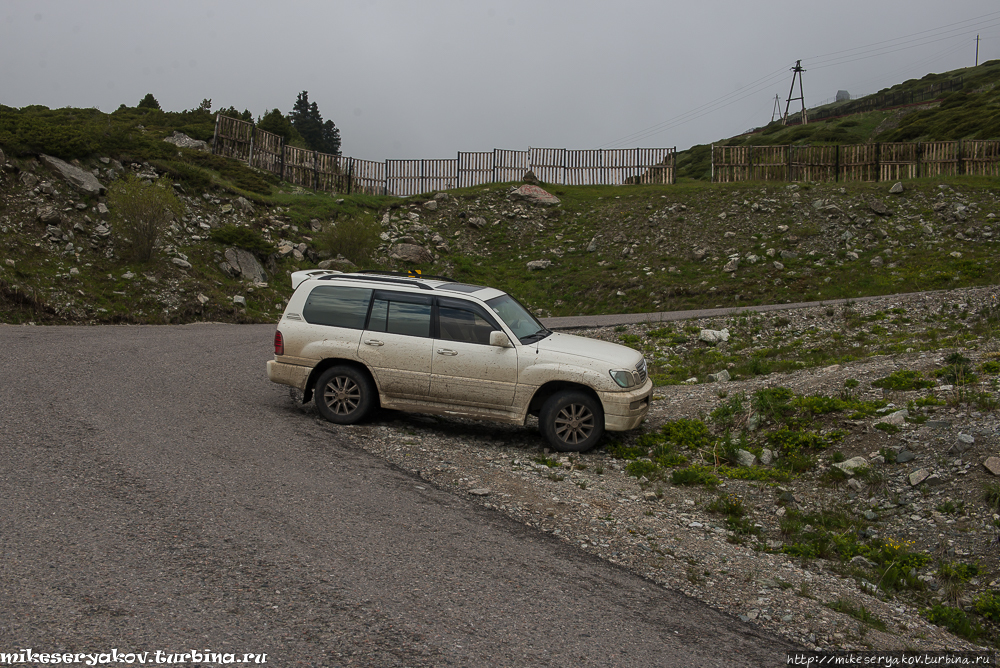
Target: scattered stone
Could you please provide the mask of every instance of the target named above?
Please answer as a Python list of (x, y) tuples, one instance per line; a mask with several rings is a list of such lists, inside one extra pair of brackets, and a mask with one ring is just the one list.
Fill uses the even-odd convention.
[(238, 295), (232, 298), (235, 305), (247, 306), (246, 305), (246, 300), (244, 296)]
[(838, 468), (848, 475), (853, 475), (858, 471), (869, 467), (869, 462), (865, 457), (857, 456), (842, 462), (835, 463), (831, 466)]
[(437, 210), (439, 205), (437, 200), (431, 200), (423, 203), (423, 208), (429, 211), (433, 211)]
[(910, 416), (907, 409), (902, 409), (886, 415), (879, 419), (879, 422), (897, 426), (901, 426), (905, 423), (905, 419)]
[(187, 148), (200, 151), (210, 151), (208, 143), (202, 140), (196, 140), (179, 131), (174, 131), (170, 137), (166, 137), (163, 141), (183, 148)]
[(874, 199), (869, 203), (869, 207), (872, 212), (878, 215), (883, 216), (887, 216), (891, 214), (891, 210), (887, 206), (882, 200)]
[(936, 429), (949, 429), (952, 425), (951, 421), (943, 420), (930, 420), (924, 424), (926, 427)]
[(974, 445), (975, 441), (974, 437), (970, 434), (959, 433), (956, 438), (955, 442), (951, 446), (948, 451), (949, 454), (961, 454), (967, 451)]
[(743, 467), (748, 467), (753, 466), (757, 458), (753, 453), (743, 449), (738, 449), (735, 454), (735, 457), (737, 465)]
[(770, 466), (774, 460), (774, 452), (767, 448), (762, 448), (761, 454), (759, 458), (761, 463), (766, 466)]
[(889, 190), (890, 194), (901, 194), (905, 191), (902, 182), (896, 182)]
[(470, 489), (469, 492), (470, 495), (482, 497), (487, 496), (491, 494), (491, 489), (487, 488), (477, 488), (475, 489)]
[(548, 260), (537, 260), (528, 262), (526, 266), (530, 271), (539, 270), (545, 269), (551, 266), (552, 262)]
[(598, 249), (597, 236), (594, 236), (591, 240), (587, 247), (587, 252), (593, 253)]
[(724, 266), (723, 271), (727, 273), (732, 273), (736, 271), (739, 267), (739, 259), (732, 259)]
[(196, 297), (200, 304), (204, 305), (210, 301), (208, 297), (201, 293), (199, 293)]
[(87, 194), (96, 196), (103, 195), (106, 190), (105, 186), (98, 181), (93, 174), (52, 156), (44, 155), (39, 155), (39, 160), (47, 167), (72, 186)]
[(711, 383), (718, 382), (727, 382), (731, 380), (731, 377), (728, 370), (723, 370), (719, 372), (714, 374), (709, 374), (707, 377), (707, 381)]
[(908, 476), (908, 481), (911, 486), (916, 486), (920, 484), (926, 480), (930, 476), (930, 472), (925, 469), (920, 469), (913, 472)]
[(191, 269), (192, 267), (191, 263), (180, 258), (172, 258), (171, 262), (182, 269)]
[(467, 224), (470, 227), (476, 229), (480, 229), (486, 226), (487, 222), (484, 218), (476, 216), (468, 219)]
[(988, 471), (995, 476), (1000, 476), (1000, 457), (995, 456), (991, 456), (984, 461), (983, 464)]
[(728, 328), (720, 330), (714, 330), (704, 329), (700, 331), (698, 339), (703, 342), (714, 344), (728, 341), (730, 336)]
[(235, 276), (241, 276), (245, 279), (255, 283), (267, 282), (267, 275), (264, 269), (254, 255), (245, 249), (239, 248), (228, 248), (225, 252), (226, 263), (233, 269), (230, 273)]
[(419, 245), (407, 243), (399, 243), (392, 247), (389, 256), (393, 259), (414, 264), (424, 264), (433, 262), (433, 255), (426, 249)]
[(875, 268), (883, 266), (884, 263), (882, 258), (878, 256), (874, 256), (869, 262), (870, 265)]
[(915, 459), (916, 457), (915, 453), (905, 449), (896, 454), (896, 463), (900, 464), (909, 462)]
[(522, 186), (514, 191), (511, 196), (517, 199), (521, 199), (533, 203), (550, 206), (559, 204), (560, 200), (558, 198), (537, 186), (531, 184)]

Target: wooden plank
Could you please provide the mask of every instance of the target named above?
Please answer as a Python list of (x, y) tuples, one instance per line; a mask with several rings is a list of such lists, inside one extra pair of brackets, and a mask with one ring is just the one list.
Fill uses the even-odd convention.
[(458, 152), (458, 158), (457, 175), (458, 187), (468, 187), (481, 185), (493, 182), (493, 175), (494, 167), (493, 160), (494, 152)]
[(544, 183), (564, 184), (566, 180), (565, 169), (567, 149), (529, 148), (529, 161), (530, 169), (538, 180)]
[(749, 179), (756, 181), (789, 181), (788, 168), (789, 159), (788, 157), (790, 146), (750, 146), (751, 162), (749, 173)]
[(919, 175), (923, 177), (955, 176), (959, 174), (959, 141), (943, 141), (941, 142), (924, 142), (919, 144), (920, 166)]
[(607, 151), (597, 150), (568, 150), (565, 154), (565, 182), (569, 185), (588, 185), (601, 184), (606, 183), (604, 173), (605, 169), (604, 162), (604, 157)]
[(918, 160), (916, 143), (893, 142), (880, 144), (879, 169), (879, 181), (895, 181), (905, 179), (912, 179), (917, 177)]
[(350, 174), (350, 158), (332, 154), (317, 153), (316, 169), (318, 180), (318, 190), (335, 193), (351, 193)]
[(528, 151), (523, 151), (496, 149), (494, 151), (494, 177), (493, 182), (500, 183), (514, 181), (521, 181), (525, 173), (530, 169)]
[(826, 181), (833, 181), (837, 179), (837, 146), (791, 146), (789, 153), (789, 180), (798, 182), (809, 181), (821, 182)]
[(675, 156), (675, 149), (659, 148), (638, 148), (637, 153), (637, 164), (638, 172), (635, 176), (630, 178), (639, 183), (648, 184), (674, 184)]
[(385, 171), (385, 163), (366, 160), (352, 159), (351, 166), (351, 192), (375, 195), (384, 195), (386, 190)]
[(971, 140), (963, 142), (962, 146), (963, 152), (963, 170), (966, 175), (1000, 177), (1000, 140)]
[(250, 157), (250, 150), (253, 137), (254, 124), (249, 122), (224, 116), (219, 116), (217, 127), (217, 133), (214, 151), (219, 155), (247, 162)]
[(254, 167), (265, 170), (280, 176), (282, 172), (283, 140), (282, 136), (254, 128), (254, 147), (253, 154), (250, 164)]
[(853, 181), (872, 182), (877, 180), (878, 174), (878, 147), (872, 143), (863, 145), (847, 145), (841, 146), (841, 154), (839, 180), (844, 181)]

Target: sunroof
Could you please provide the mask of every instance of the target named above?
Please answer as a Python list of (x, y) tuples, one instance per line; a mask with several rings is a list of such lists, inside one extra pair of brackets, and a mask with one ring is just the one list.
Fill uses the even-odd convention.
[(438, 286), (438, 289), (454, 291), (464, 293), (473, 293), (485, 289), (484, 286), (480, 286), (460, 283), (450, 283)]

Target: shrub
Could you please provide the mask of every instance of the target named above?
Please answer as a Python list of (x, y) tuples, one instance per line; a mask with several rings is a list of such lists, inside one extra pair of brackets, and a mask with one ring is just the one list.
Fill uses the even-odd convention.
[(661, 431), (667, 441), (682, 447), (695, 449), (711, 447), (714, 440), (706, 425), (699, 420), (681, 418), (666, 423), (662, 426)]
[(125, 178), (114, 182), (107, 191), (107, 203), (112, 216), (114, 238), (126, 260), (147, 262), (151, 259), (159, 238), (167, 226), (174, 218), (183, 215), (184, 208), (175, 195), (169, 182), (163, 179), (153, 182), (146, 182), (129, 173)]
[(264, 239), (260, 233), (252, 229), (229, 224), (211, 231), (210, 235), (211, 239), (220, 243), (245, 249), (262, 258), (266, 257), (274, 251), (273, 245)]
[(792, 412), (789, 403), (795, 394), (789, 389), (782, 387), (760, 389), (754, 393), (752, 403), (754, 409), (766, 417), (776, 422), (781, 422), (784, 417)]
[(341, 255), (357, 265), (362, 267), (370, 263), (373, 255), (380, 242), (380, 227), (378, 222), (355, 218), (339, 221), (317, 239), (317, 243), (320, 247), (334, 255)]
[(658, 477), (660, 467), (654, 462), (646, 460), (635, 460), (626, 465), (625, 470), (628, 475), (638, 478), (645, 477), (652, 479)]
[(938, 604), (936, 604), (931, 608), (925, 611), (925, 615), (930, 622), (936, 625), (945, 627), (956, 635), (974, 641), (981, 635), (983, 630), (981, 625), (968, 617), (966, 613), (959, 609)]
[(984, 593), (977, 598), (974, 603), (974, 607), (975, 611), (986, 619), (995, 623), (1000, 623), (1000, 592), (991, 591)]
[(711, 468), (704, 466), (691, 466), (687, 468), (674, 470), (671, 476), (671, 482), (676, 485), (704, 485), (714, 487), (718, 485), (719, 479), (711, 473)]
[(924, 378), (920, 372), (913, 370), (900, 370), (892, 373), (888, 376), (872, 382), (872, 386), (884, 389), (899, 391), (909, 391), (919, 389), (923, 389), (934, 387), (935, 383), (928, 379)]

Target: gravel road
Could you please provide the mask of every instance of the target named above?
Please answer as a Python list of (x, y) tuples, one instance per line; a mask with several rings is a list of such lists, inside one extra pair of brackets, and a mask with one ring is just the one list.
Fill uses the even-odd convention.
[(4, 380), (0, 387), (0, 653), (31, 647), (36, 652), (190, 652), (266, 653), (270, 665), (461, 666), (759, 666), (784, 664), (788, 642), (629, 572), (469, 500), (451, 494), (342, 440), (331, 426), (295, 410), (285, 388), (271, 384), (264, 373), (274, 327), (204, 324), (172, 327), (0, 327)]

